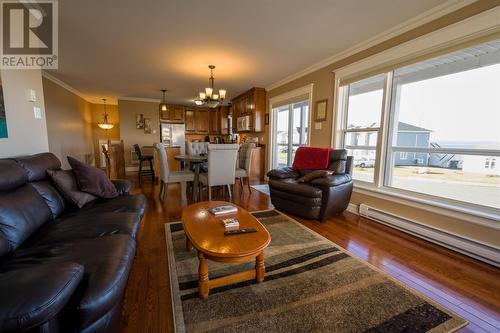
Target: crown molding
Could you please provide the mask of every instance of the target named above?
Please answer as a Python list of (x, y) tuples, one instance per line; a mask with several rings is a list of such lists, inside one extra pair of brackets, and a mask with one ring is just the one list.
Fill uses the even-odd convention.
[(118, 101), (122, 100), (123, 101), (128, 101), (145, 102), (160, 103), (161, 100), (159, 99), (149, 98), (131, 97), (120, 97), (119, 96)]
[(325, 67), (385, 41), (418, 27), (475, 2), (475, 0), (448, 0), (448, 1), (416, 16), (381, 33), (374, 36), (343, 51), (333, 55), (302, 70), (284, 78), (265, 87), (266, 91), (272, 90), (299, 78)]
[[(93, 104), (100, 104), (100, 100), (99, 102), (94, 101), (87, 96), (82, 93), (68, 84), (64, 82), (45, 71), (42, 71), (42, 77), (43, 77), (47, 79), (65, 89), (81, 98), (87, 102)], [(106, 104), (111, 105), (117, 105), (117, 103), (113, 103), (112, 101), (108, 99), (109, 103)]]
[(86, 96), (82, 93), (59, 79), (50, 74), (46, 71), (42, 71), (42, 77), (43, 77), (49, 80), (63, 88), (76, 95), (88, 102), (91, 103), (87, 96)]

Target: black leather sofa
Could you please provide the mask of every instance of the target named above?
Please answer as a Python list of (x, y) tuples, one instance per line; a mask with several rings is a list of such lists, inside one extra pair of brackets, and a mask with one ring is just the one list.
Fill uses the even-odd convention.
[(347, 156), (347, 151), (343, 149), (335, 150), (330, 151), (328, 170), (334, 171), (333, 175), (314, 179), (310, 182), (300, 183), (298, 179), (314, 170), (296, 170), (290, 167), (286, 167), (272, 170), (268, 172), (270, 193), (272, 204), (279, 210), (299, 216), (312, 219), (323, 221), (329, 217), (343, 212), (348, 206), (353, 188), (352, 173), (353, 167), (352, 156)]
[(44, 153), (26, 157), (0, 160), (0, 332), (117, 332), (121, 308), (121, 301), (135, 253), (136, 243), (135, 239), (147, 202), (142, 195), (128, 195), (131, 185), (127, 180), (113, 181), (121, 196), (108, 200), (98, 200), (78, 210), (72, 210), (46, 176), (46, 169), (60, 169), (61, 163), (53, 154)]

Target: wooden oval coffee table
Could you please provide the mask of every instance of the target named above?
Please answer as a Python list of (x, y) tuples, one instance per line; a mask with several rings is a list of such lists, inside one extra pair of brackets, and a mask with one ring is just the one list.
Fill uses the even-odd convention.
[[(186, 235), (186, 249), (191, 250), (193, 246), (198, 252), (199, 264), (199, 298), (204, 299), (208, 298), (209, 289), (255, 277), (257, 282), (263, 282), (265, 273), (264, 256), (264, 250), (270, 243), (271, 237), (266, 228), (254, 217), (244, 209), (235, 205), (239, 209), (236, 213), (214, 216), (207, 209), (232, 203), (221, 201), (210, 201), (192, 204), (184, 208), (182, 215), (183, 228)], [(255, 269), (215, 279), (209, 281), (207, 260), (228, 263), (236, 263), (248, 261), (256, 258)], [(245, 234), (229, 235), (224, 235), (224, 227), (220, 219), (234, 217), (239, 218), (240, 229), (254, 228), (258, 232)]]

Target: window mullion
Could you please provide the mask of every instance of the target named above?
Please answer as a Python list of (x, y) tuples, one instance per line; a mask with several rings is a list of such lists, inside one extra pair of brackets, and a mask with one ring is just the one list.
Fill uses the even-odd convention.
[(388, 131), (389, 117), (391, 102), (392, 71), (385, 74), (384, 90), (383, 95), (381, 118), (380, 123), (380, 128), (378, 132), (377, 143), (377, 149), (375, 165), (374, 176), (374, 182), (376, 187), (381, 187), (384, 183), (385, 168), (386, 162), (387, 141)]

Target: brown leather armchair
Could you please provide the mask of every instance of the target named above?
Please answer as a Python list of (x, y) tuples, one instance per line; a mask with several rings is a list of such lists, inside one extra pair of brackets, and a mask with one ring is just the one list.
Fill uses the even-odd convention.
[(298, 179), (303, 176), (313, 171), (311, 170), (295, 170), (290, 167), (286, 167), (272, 170), (268, 172), (271, 200), (274, 206), (279, 210), (306, 218), (315, 219), (323, 222), (327, 218), (342, 212), (346, 209), (349, 203), (353, 187), (352, 174), (353, 165), (352, 156), (347, 156), (347, 151), (343, 149), (339, 150), (332, 150), (330, 153), (328, 169), (334, 172), (333, 175), (314, 179), (307, 183), (299, 183)]

